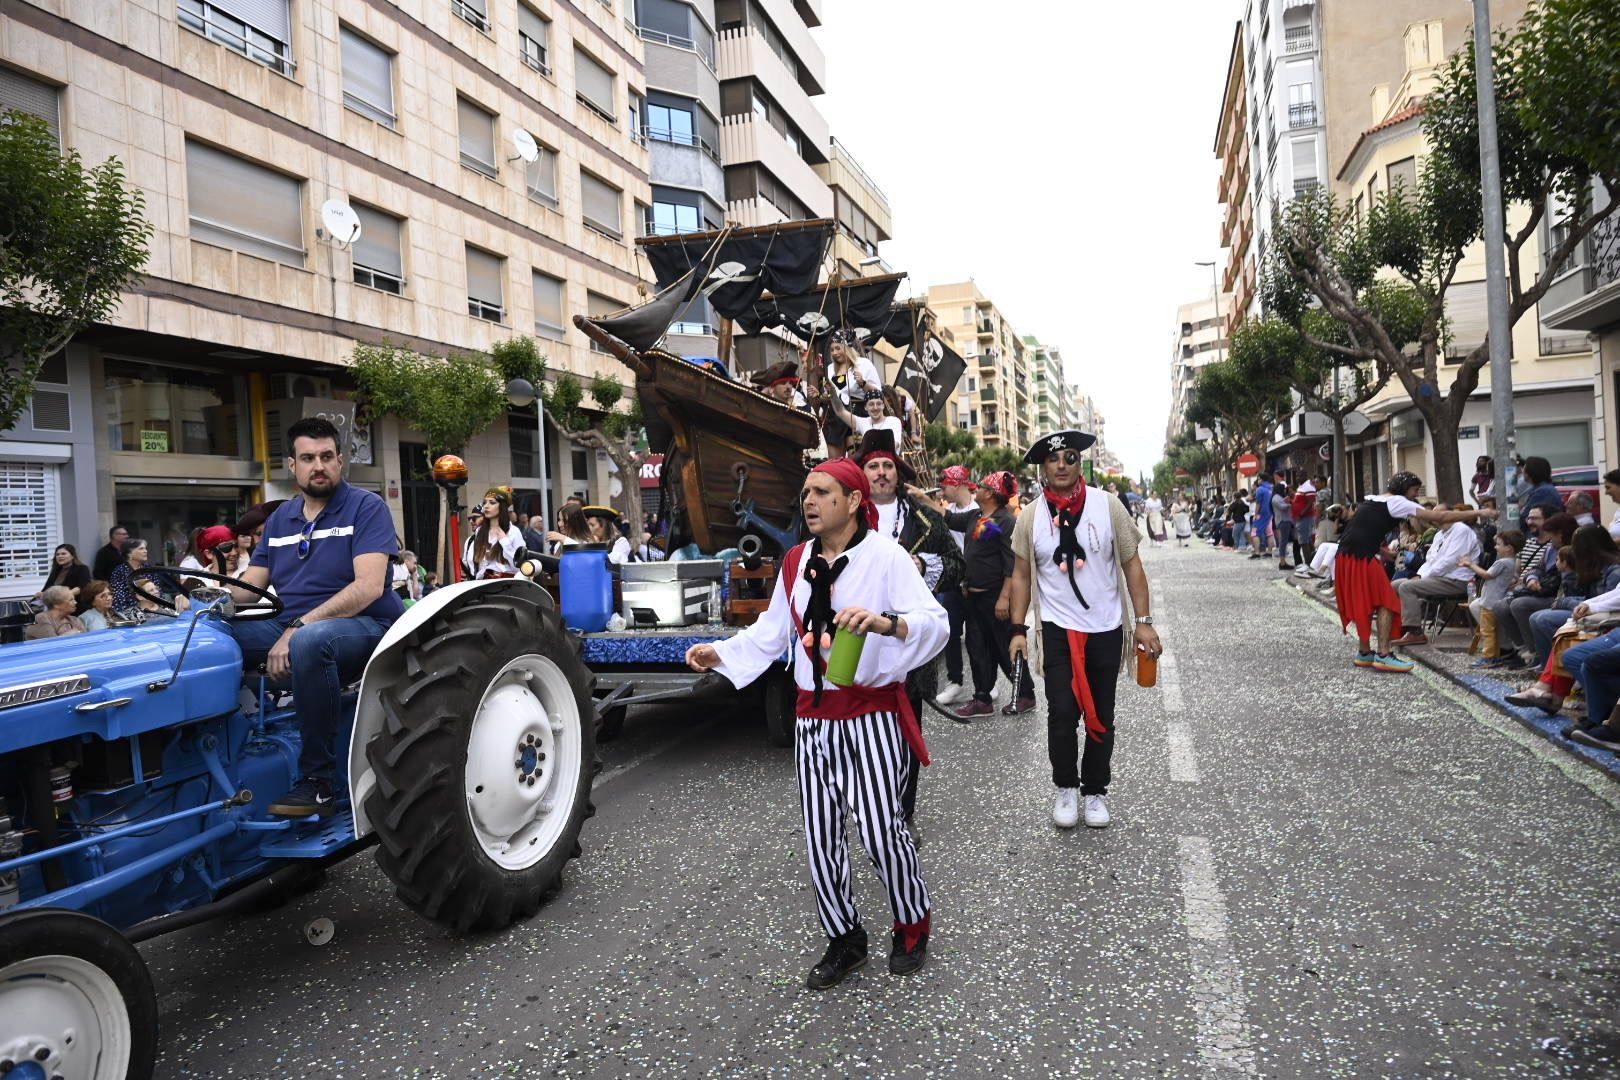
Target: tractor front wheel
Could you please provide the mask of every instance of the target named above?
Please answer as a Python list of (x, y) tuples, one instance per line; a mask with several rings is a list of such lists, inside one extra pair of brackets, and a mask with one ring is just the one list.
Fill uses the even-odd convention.
[(443, 614), (425, 627), (405, 658), (404, 679), (381, 692), (384, 726), (365, 748), (377, 781), (364, 806), (379, 839), (377, 861), (409, 908), (464, 932), (498, 929), (532, 914), (558, 884), (565, 863), (579, 853), (578, 834), (593, 809), (589, 799), (595, 756), (595, 727), (590, 692), (592, 680), (555, 612), (524, 596), (507, 593), (476, 598)]
[(81, 912), (58, 909), (36, 909), (0, 915), (0, 1064), (7, 1073), (17, 1066), (31, 1066), (43, 1076), (77, 1080), (147, 1080), (153, 1075), (159, 1011), (150, 975), (136, 948), (113, 927)]

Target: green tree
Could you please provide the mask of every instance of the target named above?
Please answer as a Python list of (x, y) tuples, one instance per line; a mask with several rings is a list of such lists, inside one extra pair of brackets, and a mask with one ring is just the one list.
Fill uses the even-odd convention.
[(375, 345), (360, 343), (352, 350), (351, 367), (360, 391), (361, 412), (371, 415), (394, 415), (427, 438), (429, 459), (448, 453), (461, 454), (476, 435), (490, 427), (506, 409), (504, 383), (485, 357), (477, 354), (454, 354), (444, 357), (422, 354), (391, 344)]
[(88, 325), (107, 316), (146, 261), (152, 226), (144, 219), (142, 194), (126, 187), (123, 166), (115, 157), (87, 169), (76, 151), (60, 152), (55, 136), (41, 119), (18, 112), (0, 113), (0, 432), (13, 427), (29, 403), (42, 365)]
[[(524, 378), (535, 386), (548, 420), (561, 436), (576, 445), (604, 451), (617, 467), (632, 546), (641, 543), (643, 510), (640, 486), (640, 468), (643, 456), (638, 446), (643, 434), (644, 424), (639, 397), (631, 396), (627, 410), (617, 408), (625, 397), (623, 383), (614, 375), (597, 375), (587, 387), (572, 373), (563, 373), (553, 382), (547, 382), (547, 361), (532, 338), (523, 336), (495, 344), (491, 352), (503, 379)], [(596, 407), (585, 407), (587, 394)]]
[[(1436, 493), (1443, 502), (1461, 501), (1464, 486), (1456, 436), (1462, 413), (1489, 359), (1488, 338), (1453, 362), (1447, 360), (1450, 332), (1445, 313), (1445, 299), (1467, 251), (1482, 237), (1483, 225), (1473, 41), (1450, 60), (1425, 108), (1422, 124), (1430, 149), (1415, 192), (1396, 184), (1360, 216), (1320, 192), (1294, 201), (1277, 221), (1262, 292), (1265, 309), (1299, 332), (1309, 345), (1350, 361), (1393, 373), (1426, 421), (1434, 441)], [(1493, 42), (1504, 200), (1528, 208), (1523, 225), (1507, 237), (1510, 322), (1533, 310), (1593, 228), (1620, 208), (1620, 199), (1594, 200), (1594, 182), (1620, 193), (1620, 94), (1606, 91), (1620, 85), (1620, 9), (1611, 0), (1539, 0), (1518, 26)], [(1539, 268), (1525, 266), (1525, 250), (1550, 225), (1552, 239)], [(1331, 333), (1307, 313), (1317, 308), (1337, 324)]]
[(1286, 371), (1275, 363), (1275, 357), (1251, 355), (1240, 360), (1231, 356), (1206, 365), (1199, 369), (1186, 412), (1189, 421), (1214, 432), (1213, 443), (1218, 472), (1224, 485), (1235, 458), (1246, 451), (1262, 452), (1277, 421), (1292, 405)]

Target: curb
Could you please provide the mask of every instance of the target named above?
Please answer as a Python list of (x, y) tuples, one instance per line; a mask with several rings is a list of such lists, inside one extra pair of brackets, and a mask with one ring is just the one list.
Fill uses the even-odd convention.
[[(1472, 695), (1496, 711), (1516, 720), (1520, 725), (1578, 761), (1616, 780), (1620, 780), (1620, 755), (1574, 742), (1563, 737), (1561, 730), (1571, 722), (1565, 717), (1548, 715), (1538, 708), (1518, 708), (1507, 704), (1504, 699), (1507, 694), (1516, 692), (1515, 688), (1491, 676), (1455, 673), (1434, 661), (1429, 646), (1401, 649), (1404, 654), (1431, 672)], [(1294, 585), (1289, 579), (1277, 579), (1277, 584), (1329, 611), (1336, 612), (1334, 605), (1310, 590)]]

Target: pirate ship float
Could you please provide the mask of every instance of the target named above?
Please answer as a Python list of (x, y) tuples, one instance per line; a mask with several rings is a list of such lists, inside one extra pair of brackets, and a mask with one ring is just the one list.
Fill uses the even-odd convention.
[[(639, 239), (657, 281), (657, 292), (643, 304), (606, 316), (575, 315), (573, 323), (633, 372), (651, 446), (664, 452), (662, 503), (670, 517), (669, 551), (694, 543), (705, 553), (743, 546), (746, 535), (758, 536), (763, 551), (784, 550), (799, 538), (797, 497), (808, 468), (805, 455), (819, 446), (819, 419), (813, 412), (780, 403), (724, 372), (736, 328), (753, 335), (774, 329), (800, 345), (810, 360), (807, 383), (819, 384), (824, 349), (832, 331), (846, 328), (874, 342), (879, 336), (908, 351), (896, 380), (933, 419), (961, 372), (963, 362), (931, 332), (923, 302), (893, 303), (903, 273), (817, 284), (835, 226), (831, 220), (816, 220)], [(671, 326), (703, 298), (720, 318), (721, 369), (684, 358), (662, 347)]]

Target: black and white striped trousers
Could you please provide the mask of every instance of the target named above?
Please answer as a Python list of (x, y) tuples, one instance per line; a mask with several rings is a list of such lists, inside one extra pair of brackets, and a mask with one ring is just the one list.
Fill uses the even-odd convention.
[(829, 938), (842, 935), (861, 923), (852, 888), (845, 814), (854, 813), (863, 844), (887, 890), (896, 922), (916, 924), (930, 912), (930, 903), (913, 838), (902, 816), (901, 801), (912, 759), (894, 712), (874, 712), (851, 720), (797, 719), (796, 758), (809, 866), (821, 923)]

